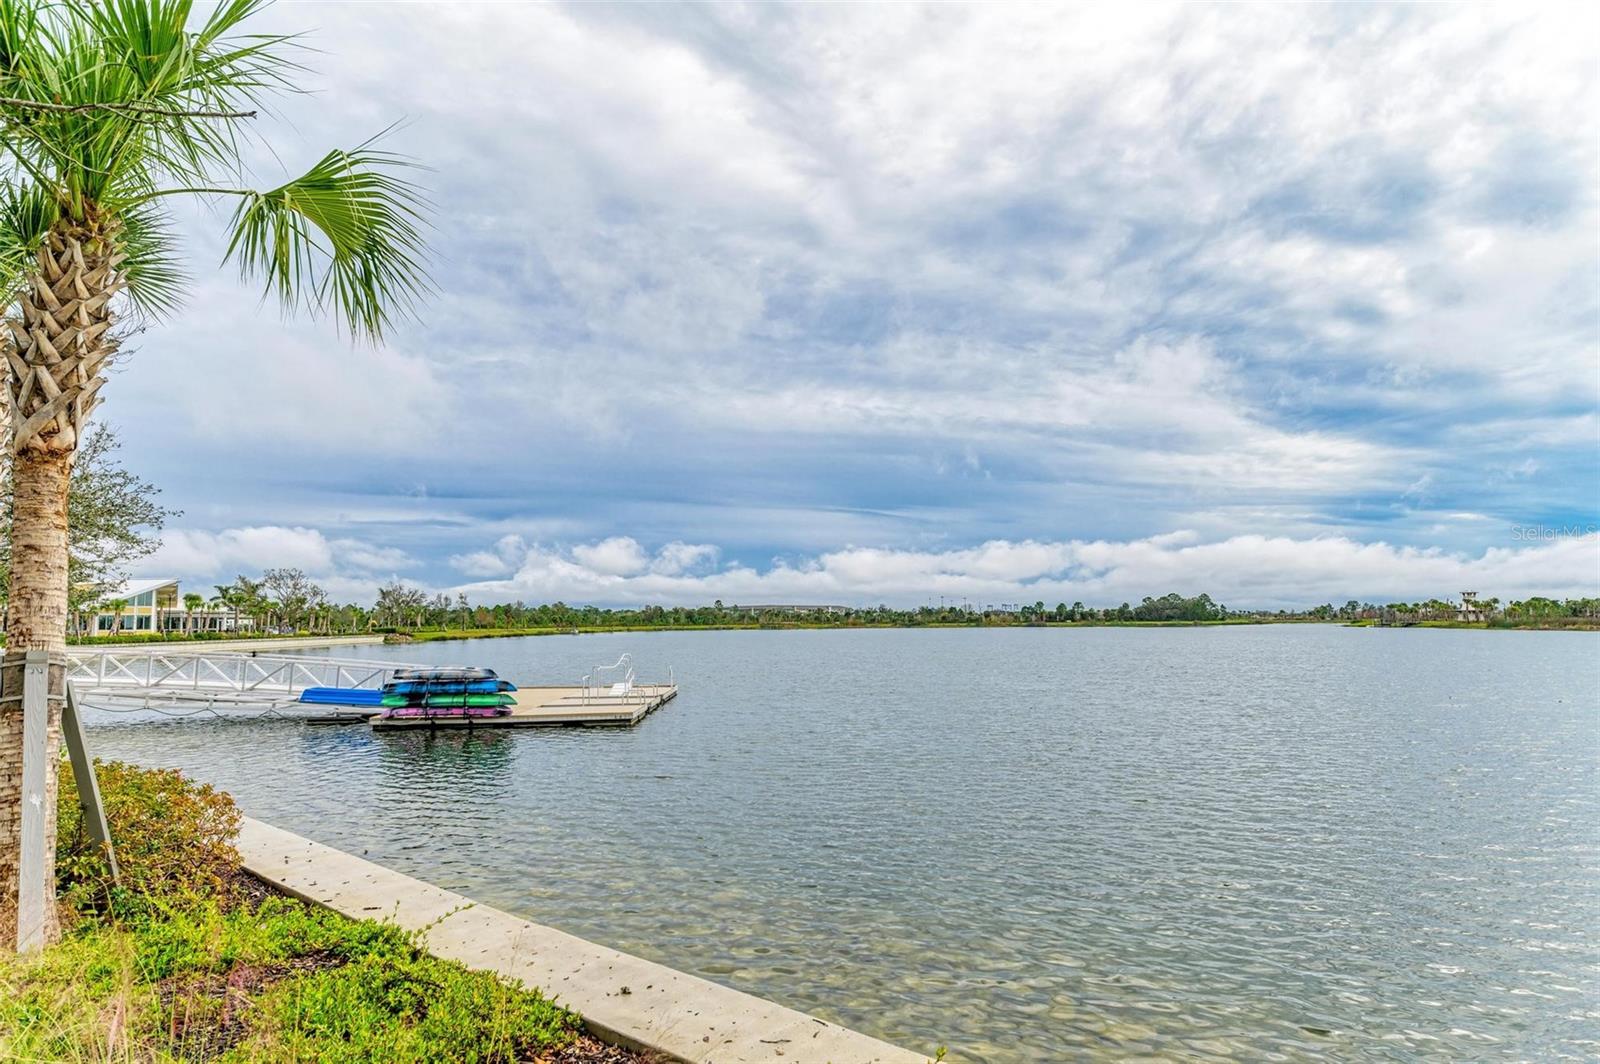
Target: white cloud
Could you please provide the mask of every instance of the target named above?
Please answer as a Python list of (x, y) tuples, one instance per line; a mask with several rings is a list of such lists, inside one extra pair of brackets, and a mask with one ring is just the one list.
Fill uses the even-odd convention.
[(239, 574), (255, 577), (268, 568), (299, 568), (313, 579), (361, 589), (375, 586), (375, 577), (417, 567), (419, 561), (403, 550), (346, 537), (331, 539), (318, 529), (304, 527), (256, 526), (225, 529), (217, 532), (177, 529), (163, 531), (157, 551), (139, 564), (141, 571), (203, 583), (229, 582)]
[[(514, 577), (462, 586), (475, 601), (560, 600), (618, 605), (770, 601), (919, 604), (934, 596), (964, 598), (980, 604), (1040, 600), (1114, 604), (1175, 590), (1191, 594), (1203, 592), (1236, 607), (1304, 606), (1328, 600), (1442, 597), (1470, 586), (1506, 598), (1535, 594), (1592, 596), (1600, 591), (1600, 534), (1568, 536), (1532, 546), (1493, 547), (1479, 554), (1361, 542), (1341, 536), (1301, 538), (1244, 534), (1206, 542), (1189, 530), (1134, 541), (991, 542), (966, 550), (932, 551), (850, 548), (758, 570), (735, 564), (693, 576), (647, 569), (637, 542), (585, 544), (566, 551), (540, 546), (529, 548)], [(625, 574), (614, 563), (620, 555), (631, 560)]]
[(395, 345), (350, 344), (316, 323), (281, 321), (273, 309), (257, 307), (232, 276), (209, 276), (197, 285), (182, 318), (186, 334), (207, 337), (226, 350), (226, 358), (196, 359), (186, 345), (166, 337), (141, 338), (128, 365), (133, 371), (113, 377), (118, 399), (161, 414), (169, 431), (175, 418), (191, 446), (197, 437), (210, 450), (245, 445), (293, 452), (332, 453), (346, 458), (375, 453), (413, 452), (436, 442), (442, 429), (457, 421), (457, 394), (439, 378), (437, 364)]
[(333, 547), (319, 530), (302, 527), (263, 526), (227, 529), (219, 532), (169, 530), (163, 533), (157, 551), (140, 566), (147, 572), (188, 577), (232, 576), (238, 573), (255, 574), (268, 567), (299, 568), (311, 573), (326, 573), (333, 569)]
[(718, 547), (707, 544), (690, 544), (679, 541), (674, 541), (663, 546), (651, 564), (651, 571), (663, 575), (676, 576), (709, 566), (717, 560), (719, 553)]
[(649, 558), (637, 542), (630, 537), (619, 536), (608, 538), (597, 543), (577, 546), (572, 549), (573, 558), (587, 569), (604, 576), (629, 576), (640, 572), (648, 566)]
[(375, 572), (390, 572), (412, 568), (418, 565), (419, 561), (400, 548), (375, 546), (356, 539), (342, 538), (330, 542), (339, 566)]
[(468, 576), (481, 577), (503, 576), (514, 572), (526, 552), (526, 545), (522, 537), (516, 534), (507, 534), (499, 539), (491, 549), (452, 556), (449, 560), (450, 565)]
[[(1505, 520), (1593, 511), (1596, 431), (1596, 138), (1580, 117), (1599, 109), (1591, 9), (1497, 5), (1225, 7), (1197, 5), (841, 5), (665, 6), (279, 5), (262, 28), (315, 29), (328, 50), (316, 96), (284, 101), (286, 122), (261, 127), (289, 168), (408, 116), (386, 145), (433, 166), (437, 297), (385, 347), (349, 347), (325, 323), (281, 325), (253, 291), (208, 271), (220, 255), (214, 220), (196, 217), (198, 285), (182, 326), (150, 330), (107, 390), (134, 453), (203, 532), (174, 533), (163, 549), (173, 568), (320, 563), (351, 580), (396, 570), (435, 583), (462, 577), (582, 596), (695, 596), (715, 582), (761, 596), (878, 594), (925, 579), (989, 586), (1082, 580), (1079, 541), (1127, 545), (1205, 514), (1201, 541), (1157, 544), (1149, 564), (1200, 563), (1249, 532), (1289, 533), (1280, 543), (1439, 542), (1484, 565)], [(756, 571), (720, 560), (778, 555), (802, 559)], [(1348, 567), (1358, 555), (1305, 546), (1305, 556)], [(619, 533), (646, 528), (659, 551)], [(391, 514), (380, 531), (354, 514)]]
[(1099, 473), (1149, 485), (1180, 484), (1196, 490), (1220, 491), (1267, 487), (1282, 491), (1339, 492), (1379, 486), (1395, 487), (1415, 449), (1381, 445), (1351, 434), (1322, 430), (1287, 431), (1272, 424), (1266, 413), (1245, 397), (1245, 373), (1219, 357), (1212, 342), (1197, 336), (1163, 342), (1141, 337), (1116, 351), (1108, 362), (1077, 362), (1050, 348), (1018, 350), (971, 345), (952, 361), (948, 346), (935, 339), (904, 340), (890, 349), (894, 367), (905, 382), (904, 395), (880, 386), (778, 384), (769, 390), (756, 383), (725, 391), (699, 383), (684, 388), (677, 402), (704, 418), (738, 419), (751, 429), (823, 435), (844, 432), (894, 433), (923, 438), (951, 435), (1023, 447), (1048, 446), (1072, 463), (1082, 461), (1081, 448), (1092, 448)]

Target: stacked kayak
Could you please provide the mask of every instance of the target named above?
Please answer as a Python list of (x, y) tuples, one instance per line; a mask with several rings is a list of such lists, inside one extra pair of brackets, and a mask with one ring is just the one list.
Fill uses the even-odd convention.
[(357, 688), (312, 687), (302, 691), (299, 701), (305, 704), (362, 707), (378, 707), (382, 705), (382, 691)]
[(517, 689), (510, 682), (499, 679), (493, 669), (475, 668), (400, 669), (382, 691), (383, 718), (440, 718), (457, 717), (480, 718), (508, 715), (515, 700), (510, 693)]

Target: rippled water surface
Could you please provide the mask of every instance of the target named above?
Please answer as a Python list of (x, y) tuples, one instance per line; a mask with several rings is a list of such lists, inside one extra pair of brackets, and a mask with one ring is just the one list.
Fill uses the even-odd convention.
[(633, 731), (512, 731), (430, 736), (280, 722), (104, 723), (90, 734), (98, 755), (181, 766), (232, 791), (248, 813), (527, 916), (924, 1050), (947, 1043), (958, 1061), (1044, 1061), (1086, 1056), (1441, 1058), (1600, 1056), (1600, 637), (1577, 633), (1358, 630), (1318, 625), (1252, 628), (709, 632), (493, 640), (339, 652), (405, 660), (491, 665), (513, 680), (562, 683), (629, 650), (646, 676), (673, 665), (683, 694)]

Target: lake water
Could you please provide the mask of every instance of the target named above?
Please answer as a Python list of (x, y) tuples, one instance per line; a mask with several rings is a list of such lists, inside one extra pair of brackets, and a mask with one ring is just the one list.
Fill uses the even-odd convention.
[(98, 755), (182, 767), (233, 792), (247, 813), (517, 913), (922, 1050), (947, 1043), (953, 1060), (1049, 1062), (1089, 1055), (1283, 1059), (1323, 1053), (1349, 1059), (1596, 1059), (1600, 1042), (1600, 638), (1585, 634), (1267, 626), (1246, 628), (700, 632), (494, 640), (338, 652), (411, 661), (491, 665), (513, 680), (564, 683), (628, 650), (647, 680), (673, 666), (683, 694), (632, 731), (508, 731), (430, 736), (280, 722), (172, 722), (95, 726), (90, 737)]

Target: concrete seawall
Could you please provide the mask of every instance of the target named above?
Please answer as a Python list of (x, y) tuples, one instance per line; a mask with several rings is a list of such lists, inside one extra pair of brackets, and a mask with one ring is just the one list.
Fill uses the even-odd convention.
[(386, 637), (380, 635), (339, 635), (335, 636), (295, 636), (230, 639), (195, 639), (153, 640), (121, 644), (111, 640), (91, 640), (69, 646), (69, 653), (103, 650), (114, 651), (156, 650), (175, 654), (225, 652), (241, 652), (280, 653), (284, 651), (383, 645)]
[(354, 918), (388, 920), (408, 930), (423, 931), (426, 949), (437, 955), (538, 988), (581, 1016), (590, 1030), (603, 1039), (694, 1064), (926, 1064), (928, 1057), (733, 989), (513, 916), (363, 859), (246, 817), (237, 844), (247, 870), (283, 892)]

